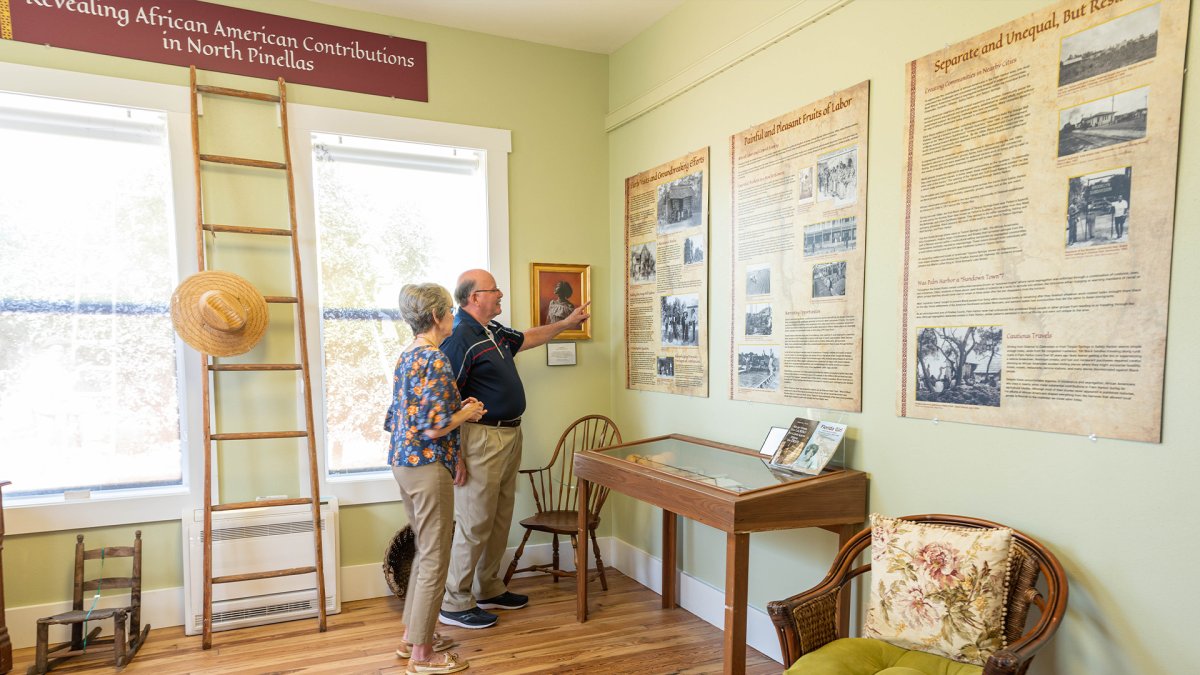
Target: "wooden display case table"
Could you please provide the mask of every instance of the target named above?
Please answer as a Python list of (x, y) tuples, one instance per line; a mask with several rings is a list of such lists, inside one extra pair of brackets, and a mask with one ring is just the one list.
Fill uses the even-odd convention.
[[(592, 484), (600, 485), (663, 509), (662, 608), (676, 608), (677, 516), (682, 516), (726, 532), (726, 554), (724, 640), (724, 673), (732, 675), (745, 672), (749, 534), (753, 532), (818, 526), (839, 534), (839, 547), (858, 531), (867, 514), (867, 478), (862, 472), (843, 469), (828, 470), (818, 476), (805, 476), (768, 468), (763, 456), (752, 450), (683, 435), (671, 434), (576, 454), (574, 461), (578, 500), (580, 542), (586, 542), (586, 506)], [(587, 574), (577, 574), (577, 621), (587, 620)], [(588, 569), (588, 546), (577, 546), (576, 570)], [(843, 601), (841, 616), (843, 626), (848, 625), (849, 605)]]

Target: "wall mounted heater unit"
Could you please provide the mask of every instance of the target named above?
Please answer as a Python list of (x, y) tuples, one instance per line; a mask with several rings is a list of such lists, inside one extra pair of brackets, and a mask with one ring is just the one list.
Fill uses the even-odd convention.
[[(311, 565), (315, 557), (310, 506), (294, 505), (213, 513), (213, 577)], [(300, 575), (213, 585), (213, 630), (218, 631), (316, 616), (316, 584), (314, 574)], [(183, 514), (183, 531), (187, 533), (183, 551), (184, 571), (185, 634), (195, 635), (203, 632), (203, 509), (189, 510)], [(327, 615), (340, 612), (340, 597), (337, 584), (339, 565), (337, 523), (338, 508), (336, 498), (322, 499), (321, 520)]]

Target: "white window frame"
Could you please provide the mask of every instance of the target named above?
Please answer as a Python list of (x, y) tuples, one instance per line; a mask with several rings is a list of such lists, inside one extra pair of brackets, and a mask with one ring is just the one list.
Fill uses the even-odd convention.
[[(382, 472), (330, 477), (326, 471), (327, 429), (324, 400), (324, 351), (317, 283), (318, 275), (311, 137), (313, 132), (365, 137), (474, 149), (485, 153), (485, 175), (488, 229), (488, 268), (502, 288), (510, 288), (509, 252), (508, 156), (511, 151), (511, 132), (506, 130), (304, 105), (292, 104), (288, 106), (289, 130), (295, 184), (302, 271), (305, 282), (305, 307), (310, 361), (319, 474), (322, 496), (335, 496), (342, 505), (399, 501), (400, 495), (390, 472)], [(506, 308), (498, 320), (509, 323), (508, 313)], [(379, 410), (380, 425), (385, 411)], [(387, 448), (380, 446), (381, 456)]]
[[(177, 520), (181, 511), (202, 506), (203, 442), (200, 372), (194, 353), (176, 337), (177, 380), (179, 391), (181, 446), (184, 452), (181, 486), (93, 492), (89, 497), (69, 500), (60, 495), (5, 499), (5, 533), (22, 534), (136, 523)], [(0, 62), (0, 91), (162, 111), (166, 113), (175, 227), (174, 237), (178, 279), (183, 279), (198, 270), (195, 255), (195, 197), (191, 155), (189, 88)]]

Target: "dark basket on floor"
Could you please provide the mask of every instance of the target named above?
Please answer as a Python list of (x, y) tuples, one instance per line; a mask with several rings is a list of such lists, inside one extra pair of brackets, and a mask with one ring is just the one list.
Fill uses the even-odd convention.
[(416, 548), (415, 543), (415, 535), (410, 525), (395, 533), (385, 552), (382, 566), (385, 579), (388, 586), (394, 595), (402, 600), (405, 596)]

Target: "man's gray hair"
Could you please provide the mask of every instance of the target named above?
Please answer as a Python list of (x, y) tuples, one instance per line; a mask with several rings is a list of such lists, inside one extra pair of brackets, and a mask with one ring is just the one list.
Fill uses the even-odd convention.
[(454, 295), (454, 299), (460, 307), (465, 307), (468, 305), (470, 298), (476, 287), (476, 283), (474, 279), (468, 277), (460, 281), (455, 290)]
[(399, 308), (401, 316), (411, 329), (415, 335), (427, 332), (433, 328), (437, 317), (444, 318), (453, 308), (451, 297), (445, 288), (435, 283), (422, 283), (420, 284), (405, 284), (399, 294)]

